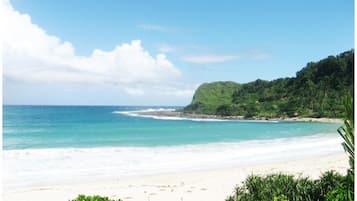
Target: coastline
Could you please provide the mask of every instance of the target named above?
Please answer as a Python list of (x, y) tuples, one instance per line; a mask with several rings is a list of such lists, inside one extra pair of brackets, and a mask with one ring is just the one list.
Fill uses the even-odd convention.
[[(120, 198), (124, 201), (161, 201), (176, 200), (194, 201), (201, 200), (210, 201), (223, 200), (233, 192), (235, 186), (240, 184), (248, 175), (255, 174), (263, 175), (280, 172), (317, 178), (323, 172), (332, 169), (344, 175), (349, 166), (347, 157), (340, 144), (340, 136), (324, 132), (309, 136), (292, 138), (288, 137), (284, 138), (245, 141), (234, 143), (215, 143), (191, 145), (147, 147), (103, 147), (12, 150), (6, 150), (4, 156), (6, 167), (5, 177), (12, 174), (5, 181), (6, 187), (3, 196), (3, 200), (34, 200), (38, 201), (45, 200), (57, 201), (74, 199), (79, 194), (107, 196), (114, 200)], [(152, 118), (163, 117), (162, 119), (188, 119), (200, 121), (212, 121), (229, 120), (210, 115), (200, 116), (188, 116), (173, 109), (150, 109), (139, 111), (112, 111), (108, 114), (115, 113)], [(174, 122), (160, 121), (153, 121), (146, 119), (141, 119), (151, 125), (155, 122), (170, 124)], [(306, 123), (310, 126), (328, 126), (337, 127), (337, 125), (315, 124)], [(281, 124), (285, 126), (300, 126), (300, 124)], [(281, 126), (278, 124), (264, 124), (262, 126)], [(188, 121), (179, 123), (186, 124), (197, 124)], [(252, 121), (273, 121), (275, 120), (250, 120)], [(198, 125), (211, 125), (204, 123)], [(246, 121), (246, 119), (236, 119)]]
[(158, 110), (156, 111), (140, 111), (132, 112), (132, 114), (145, 117), (160, 117), (175, 118), (198, 119), (205, 119), (228, 120), (233, 120), (260, 121), (270, 121), (274, 122), (278, 121), (285, 122), (311, 122), (332, 123), (343, 123), (343, 119), (331, 118), (323, 118), (301, 117), (282, 117), (278, 118), (258, 117), (246, 118), (243, 116), (221, 116), (217, 115), (199, 114), (183, 112), (175, 110)]
[(220, 168), (212, 170), (204, 170), (166, 174), (161, 174), (149, 176), (135, 177), (119, 180), (114, 179), (101, 182), (86, 182), (78, 184), (54, 185), (50, 186), (30, 187), (4, 192), (3, 200), (15, 200), (19, 201), (36, 200), (49, 200), (56, 201), (73, 199), (79, 194), (108, 196), (109, 198), (116, 199), (120, 198), (124, 201), (141, 201), (150, 200), (161, 201), (174, 200), (194, 201), (201, 200), (212, 201), (223, 200), (233, 192), (235, 186), (240, 184), (248, 175), (255, 174), (264, 175), (272, 173), (286, 173), (298, 176), (308, 176), (312, 178), (318, 178), (322, 172), (329, 170), (334, 170), (344, 175), (348, 167), (348, 156), (344, 153), (337, 153), (329, 155), (310, 157), (304, 159), (275, 162), (269, 162), (261, 164), (226, 168)]

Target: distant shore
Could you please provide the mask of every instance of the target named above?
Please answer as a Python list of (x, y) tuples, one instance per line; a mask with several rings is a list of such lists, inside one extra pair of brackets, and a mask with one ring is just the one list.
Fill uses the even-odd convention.
[(209, 119), (230, 120), (244, 120), (265, 121), (284, 121), (291, 122), (289, 121), (302, 122), (314, 122), (335, 123), (342, 123), (343, 121), (342, 119), (332, 118), (323, 118), (301, 117), (282, 117), (278, 118), (262, 117), (258, 117), (246, 118), (243, 116), (221, 116), (217, 115), (199, 114), (182, 112), (180, 111), (163, 110), (161, 111), (140, 111), (133, 113), (135, 114), (143, 116), (154, 117), (176, 117), (180, 118), (199, 119)]

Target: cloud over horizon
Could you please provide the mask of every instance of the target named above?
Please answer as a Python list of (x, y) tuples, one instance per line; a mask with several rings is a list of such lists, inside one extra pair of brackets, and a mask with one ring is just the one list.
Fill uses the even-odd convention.
[(181, 58), (182, 60), (190, 63), (199, 64), (207, 64), (222, 63), (231, 61), (239, 59), (258, 60), (263, 60), (271, 58), (271, 54), (267, 52), (259, 51), (245, 51), (247, 52), (243, 52), (234, 54), (208, 54), (190, 55), (184, 56)]
[[(143, 95), (152, 90), (157, 90), (164, 95), (177, 91), (177, 95), (191, 96), (194, 90), (192, 87), (178, 84), (183, 75), (178, 68), (171, 62), (167, 58), (165, 54), (158, 54), (154, 56), (144, 49), (140, 40), (133, 40), (130, 42), (119, 45), (110, 51), (105, 51), (95, 48), (90, 56), (84, 56), (76, 55), (75, 49), (71, 43), (49, 34), (41, 27), (33, 23), (30, 16), (16, 11), (8, 1), (4, 0), (3, 3), (2, 14), (4, 26), (3, 37), (3, 76), (7, 79), (23, 82), (36, 83), (54, 83), (77, 84), (108, 84), (115, 85), (128, 94), (136, 96)], [(160, 27), (146, 27), (158, 29)]]

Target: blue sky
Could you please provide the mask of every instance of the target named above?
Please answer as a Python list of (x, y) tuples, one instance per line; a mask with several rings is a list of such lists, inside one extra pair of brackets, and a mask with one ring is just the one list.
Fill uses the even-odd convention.
[[(21, 21), (26, 21), (24, 17), (14, 15), (8, 26), (18, 24), (23, 34), (32, 33), (24, 28), (33, 29), (40, 28), (45, 33), (24, 35), (18, 34), (22, 41), (36, 44), (43, 43), (43, 51), (27, 49), (28, 54), (23, 59), (20, 54), (13, 55), (7, 54), (5, 44), (4, 65), (4, 104), (61, 104), (160, 105), (185, 105), (189, 103), (194, 89), (201, 83), (222, 80), (230, 80), (242, 83), (252, 81), (259, 78), (269, 80), (281, 77), (291, 77), (309, 61), (317, 61), (329, 55), (334, 55), (354, 48), (354, 4), (352, 0), (276, 1), (113, 1), (52, 1), (14, 0), (8, 3), (12, 10), (9, 15), (16, 13), (30, 17), (30, 26), (20, 26)], [(9, 28), (9, 52), (18, 52), (28, 46), (13, 44), (16, 38)], [(98, 66), (108, 64), (111, 53), (117, 55), (115, 62), (107, 69), (97, 69), (88, 63), (98, 62)], [(66, 40), (71, 48), (65, 48), (66, 54), (55, 51), (54, 55), (48, 54), (46, 50), (62, 47)], [(91, 60), (96, 49), (106, 53), (107, 58), (100, 60)], [(48, 41), (47, 36), (56, 37), (58, 41), (54, 44)], [(30, 69), (26, 64), (17, 62), (19, 60), (27, 61), (35, 66)], [(146, 59), (157, 63), (146, 67)], [(121, 54), (133, 59), (123, 62)], [(129, 48), (137, 47), (134, 57)], [(83, 82), (65, 81), (69, 77)], [(37, 73), (40, 69), (44, 70), (36, 76), (29, 76)], [(139, 40), (141, 44), (133, 44), (133, 40)], [(164, 59), (158, 59), (156, 55), (164, 55)], [(53, 60), (40, 59), (54, 56)], [(40, 79), (40, 75), (51, 79)], [(88, 75), (87, 68), (93, 68)], [(78, 71), (75, 75), (67, 72)], [(140, 65), (133, 61), (143, 61)], [(106, 75), (98, 78), (97, 74)], [(74, 67), (69, 71), (62, 70)], [(114, 51), (119, 45), (121, 49)], [(52, 66), (58, 66), (55, 70)], [(145, 52), (150, 56), (146, 57)]]

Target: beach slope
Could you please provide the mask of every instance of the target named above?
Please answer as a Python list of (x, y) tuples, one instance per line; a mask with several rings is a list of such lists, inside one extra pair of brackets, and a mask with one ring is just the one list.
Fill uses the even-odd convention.
[(41, 187), (31, 187), (20, 189), (15, 189), (5, 192), (3, 197), (5, 201), (26, 201), (30, 200), (43, 201), (66, 201), (74, 198), (79, 194), (107, 196), (114, 199), (120, 198), (124, 201), (193, 201), (201, 200), (210, 201), (222, 201), (233, 192), (235, 186), (243, 181), (248, 175), (253, 174), (265, 175), (278, 172), (293, 174), (297, 176), (308, 176), (313, 178), (317, 178), (324, 172), (328, 170), (334, 170), (344, 175), (348, 167), (348, 158), (346, 154), (342, 153), (337, 153), (332, 155), (328, 155), (297, 160), (293, 160), (267, 163), (247, 166), (234, 167), (200, 171), (184, 172), (172, 174), (163, 174), (140, 177), (132, 177), (121, 180), (110, 180), (103, 182), (97, 182), (73, 184), (45, 186)]

